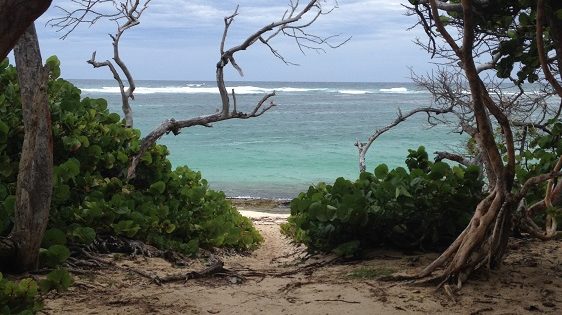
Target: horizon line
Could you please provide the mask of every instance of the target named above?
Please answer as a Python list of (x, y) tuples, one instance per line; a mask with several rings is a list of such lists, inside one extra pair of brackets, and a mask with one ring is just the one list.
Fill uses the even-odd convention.
[[(401, 84), (405, 83), (409, 83), (413, 84), (416, 82), (410, 81), (299, 81), (277, 80), (225, 80), (225, 82), (251, 82), (274, 83), (374, 83), (372, 84), (381, 83), (389, 83), (387, 84), (396, 83)], [(217, 82), (214, 80), (202, 80), (180, 79), (135, 79), (135, 82), (144, 81), (152, 81), (175, 82), (181, 81), (190, 82)], [(62, 78), (68, 80), (88, 80), (111, 81), (116, 81), (112, 78), (107, 78), (103, 79), (99, 78)], [(127, 80), (123, 80), (123, 82), (127, 82)]]

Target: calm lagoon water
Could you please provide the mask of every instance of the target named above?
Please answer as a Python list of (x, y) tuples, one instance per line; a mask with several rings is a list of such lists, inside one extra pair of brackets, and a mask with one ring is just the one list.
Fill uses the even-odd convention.
[[(216, 123), (213, 128), (195, 127), (184, 129), (179, 136), (167, 135), (159, 143), (167, 145), (171, 153), (170, 158), (175, 166), (186, 165), (201, 172), (213, 188), (223, 190), (230, 197), (243, 196), (265, 198), (291, 198), (311, 185), (320, 181), (332, 182), (339, 176), (355, 179), (358, 175), (358, 153), (354, 144), (357, 139), (365, 141), (374, 130), (386, 125), (396, 118), (398, 108), (405, 112), (419, 106), (429, 106), (432, 101), (430, 94), (410, 83), (306, 83), (284, 82), (233, 82), (227, 85), (236, 89), (239, 110), (249, 110), (267, 91), (276, 90), (275, 102), (279, 105), (260, 117), (246, 120), (233, 120)], [(183, 119), (215, 112), (221, 105), (215, 82), (165, 81), (138, 81), (134, 100), (132, 104), (136, 127), (146, 134), (167, 118)], [(380, 137), (371, 148), (367, 158), (367, 166), (370, 171), (381, 162), (393, 166), (402, 166), (408, 149), (424, 145), (429, 152), (440, 150), (460, 150), (464, 137), (450, 132), (446, 127), (428, 128), (425, 115), (420, 114)], [(72, 80), (82, 90), (83, 96), (107, 98), (112, 111), (121, 113), (119, 91), (113, 81), (99, 80)]]

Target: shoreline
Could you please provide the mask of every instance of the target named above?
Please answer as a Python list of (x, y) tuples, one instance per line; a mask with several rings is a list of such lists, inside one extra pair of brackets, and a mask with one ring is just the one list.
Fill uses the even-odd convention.
[(260, 213), (265, 214), (261, 216), (272, 215), (286, 215), (290, 214), (290, 199), (269, 199), (265, 198), (243, 197), (227, 197), (227, 199), (236, 207), (238, 211), (242, 212), (257, 214), (255, 213)]

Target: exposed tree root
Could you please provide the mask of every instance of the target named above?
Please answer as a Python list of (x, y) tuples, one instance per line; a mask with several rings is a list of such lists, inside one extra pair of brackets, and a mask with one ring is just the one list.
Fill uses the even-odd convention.
[[(438, 258), (416, 275), (412, 277), (417, 283), (439, 281), (438, 287), (443, 287), (448, 295), (452, 296), (456, 290), (461, 289), (463, 284), (471, 273), (483, 267), (490, 269), (499, 265), (507, 247), (511, 223), (512, 203), (503, 191), (495, 189), (477, 206), (476, 211), (469, 225), (449, 247)], [(456, 283), (456, 288), (449, 286)]]
[(97, 239), (87, 248), (90, 252), (107, 253), (121, 253), (130, 255), (134, 257), (136, 256), (151, 257), (158, 257), (162, 258), (176, 266), (186, 266), (188, 263), (188, 259), (183, 255), (177, 252), (168, 250), (161, 250), (153, 246), (149, 245), (137, 240), (133, 240), (122, 237), (111, 235), (106, 235), (95, 238)]
[(156, 284), (161, 285), (167, 283), (182, 281), (185, 282), (192, 279), (198, 279), (217, 275), (220, 276), (227, 276), (239, 279), (240, 282), (246, 279), (232, 271), (228, 270), (224, 268), (224, 264), (221, 260), (216, 260), (207, 267), (199, 271), (191, 271), (186, 273), (182, 273), (172, 274), (160, 277), (161, 276), (152, 275), (146, 272), (130, 268), (127, 269), (144, 277), (149, 279)]

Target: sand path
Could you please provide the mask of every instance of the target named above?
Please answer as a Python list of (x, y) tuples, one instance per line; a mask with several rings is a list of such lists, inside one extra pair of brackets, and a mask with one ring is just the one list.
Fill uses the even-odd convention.
[[(562, 313), (562, 250), (560, 242), (541, 243), (528, 240), (515, 240), (504, 268), (490, 275), (490, 281), (480, 280), (469, 282), (456, 302), (431, 287), (419, 287), (398, 283), (377, 281), (377, 277), (388, 272), (410, 270), (428, 263), (435, 255), (407, 255), (397, 252), (381, 251), (372, 253), (368, 260), (354, 263), (332, 264), (316, 268), (306, 267), (328, 261), (332, 257), (321, 257), (303, 261), (304, 250), (294, 246), (280, 234), (279, 227), (287, 215), (251, 211), (242, 213), (252, 218), (265, 239), (264, 245), (248, 256), (220, 254), (226, 269), (247, 274), (242, 281), (235, 277), (215, 277), (158, 285), (126, 268), (142, 270), (148, 273), (162, 275), (177, 273), (183, 270), (171, 266), (167, 261), (155, 258), (142, 258), (118, 260), (119, 268), (98, 270), (88, 275), (75, 275), (76, 284), (67, 292), (50, 296), (46, 303), (46, 312), (51, 314), (416, 314), (491, 314)], [(186, 270), (201, 270), (201, 262), (195, 262)]]

